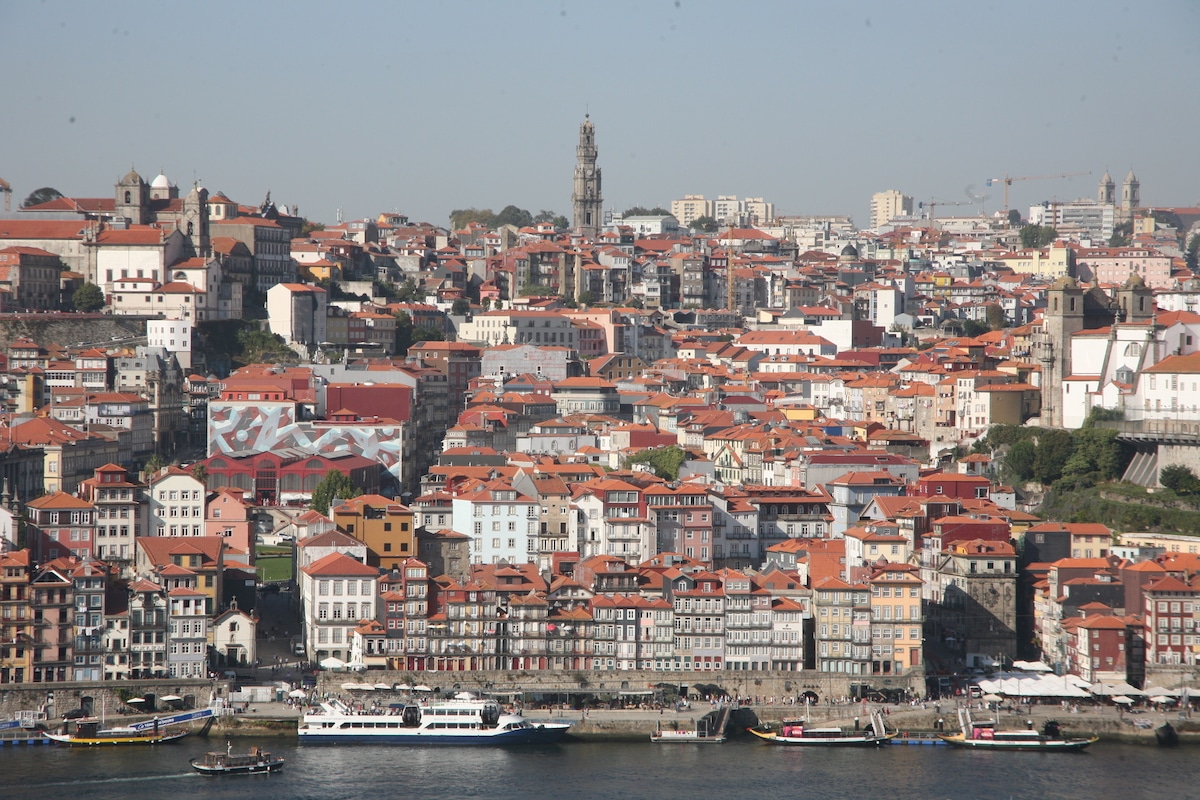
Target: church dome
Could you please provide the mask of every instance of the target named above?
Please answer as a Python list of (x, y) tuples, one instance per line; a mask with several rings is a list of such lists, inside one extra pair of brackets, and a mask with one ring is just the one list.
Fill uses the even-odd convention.
[(132, 169), (121, 179), (120, 184), (124, 185), (129, 184), (140, 184), (144, 182), (141, 177), (135, 170)]
[(1141, 275), (1135, 274), (1130, 275), (1125, 284), (1125, 288), (1134, 289), (1145, 288), (1146, 286), (1145, 282)]
[(1072, 277), (1068, 275), (1064, 275), (1054, 282), (1051, 287), (1053, 289), (1069, 289), (1078, 288), (1079, 286), (1076, 280)]
[(171, 187), (171, 183), (165, 174), (161, 173), (151, 182), (151, 188), (162, 189), (168, 189)]
[(859, 256), (859, 252), (853, 244), (847, 244), (842, 250), (840, 256), (848, 258), (856, 258)]

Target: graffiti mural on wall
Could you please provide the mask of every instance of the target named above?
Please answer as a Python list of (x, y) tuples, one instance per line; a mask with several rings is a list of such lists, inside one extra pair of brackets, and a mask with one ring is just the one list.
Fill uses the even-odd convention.
[(248, 405), (211, 402), (209, 408), (207, 455), (235, 456), (248, 453), (275, 452), (285, 448), (294, 448), (308, 454), (327, 456), (348, 450), (353, 453), (379, 462), (399, 481), (401, 472), (404, 426), (396, 423), (377, 425), (362, 423), (332, 423), (295, 420), (295, 405), (268, 403)]

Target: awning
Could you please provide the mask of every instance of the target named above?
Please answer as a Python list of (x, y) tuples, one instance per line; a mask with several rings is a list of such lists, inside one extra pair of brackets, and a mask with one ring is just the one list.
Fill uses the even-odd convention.
[(179, 696), (175, 695), (166, 695), (159, 698), (165, 702), (179, 702), (183, 700), (183, 698)]
[(375, 687), (369, 684), (355, 683), (341, 683), (341, 688), (346, 691), (354, 691), (371, 690)]
[(383, 682), (374, 684), (374, 690), (385, 691), (392, 691), (392, 684), (382, 683)]
[(128, 704), (146, 703), (145, 698), (138, 697), (133, 697), (124, 701)]
[(418, 692), (432, 692), (433, 690), (429, 687), (425, 685), (417, 685), (412, 687), (412, 690)]
[(307, 692), (301, 689), (297, 689), (291, 691), (288, 696), (294, 699), (302, 698), (307, 697)]
[(346, 662), (336, 657), (330, 656), (320, 661), (319, 666), (324, 669), (340, 669), (346, 667)]
[(1134, 702), (1132, 698), (1123, 695), (1119, 695), (1111, 698), (1114, 703), (1123, 704), (1131, 704)]
[(1175, 698), (1165, 695), (1157, 695), (1150, 698), (1151, 702), (1162, 704), (1175, 702)]

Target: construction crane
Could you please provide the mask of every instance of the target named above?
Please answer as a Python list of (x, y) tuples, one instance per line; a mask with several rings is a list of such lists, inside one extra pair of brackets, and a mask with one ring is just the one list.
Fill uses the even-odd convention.
[(1004, 212), (1006, 213), (1010, 210), (1009, 201), (1009, 190), (1013, 182), (1018, 181), (1056, 179), (1090, 175), (1090, 171), (1085, 172), (1077, 172), (1047, 175), (1024, 176), (1014, 177), (1006, 175), (999, 178), (990, 178), (986, 180), (986, 186), (990, 187), (994, 184), (999, 183), (1004, 183)]
[(934, 227), (936, 206), (950, 206), (973, 205), (973, 202), (951, 201), (942, 201), (931, 198), (931, 199), (918, 203), (918, 209), (929, 208), (929, 219), (930, 227)]

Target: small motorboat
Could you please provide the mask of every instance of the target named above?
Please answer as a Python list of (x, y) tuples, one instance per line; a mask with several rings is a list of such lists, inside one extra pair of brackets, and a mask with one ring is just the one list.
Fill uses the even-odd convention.
[(208, 752), (203, 757), (190, 759), (190, 765), (197, 771), (205, 775), (254, 774), (275, 772), (281, 770), (285, 762), (283, 757), (275, 756), (257, 747), (253, 747), (245, 754), (233, 754), (231, 744), (227, 743), (226, 752)]

